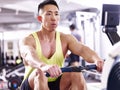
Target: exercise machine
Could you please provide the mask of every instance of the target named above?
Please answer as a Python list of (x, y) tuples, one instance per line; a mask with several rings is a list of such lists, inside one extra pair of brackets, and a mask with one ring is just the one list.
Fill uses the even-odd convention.
[[(24, 75), (25, 68), (23, 63), (20, 64), (14, 67), (11, 67), (7, 65), (6, 66), (2, 66), (0, 69), (0, 80), (4, 82), (7, 82), (8, 89), (13, 90), (17, 90), (17, 88), (21, 85)], [(4, 90), (3, 88), (2, 90)]]
[(103, 4), (102, 15), (102, 19), (101, 24), (103, 27), (103, 32), (105, 32), (109, 39), (112, 45), (113, 45), (120, 41), (120, 38), (117, 32), (117, 26), (119, 25), (119, 21), (120, 9), (120, 5), (105, 4)]
[(109, 53), (107, 60), (106, 59), (103, 69), (102, 76), (101, 80), (102, 78), (102, 90), (120, 90), (120, 38), (117, 32), (117, 27), (119, 24), (120, 7), (120, 5), (107, 4), (103, 4), (102, 13), (102, 23), (101, 23), (104, 29), (103, 31), (105, 32), (108, 37), (110, 41), (113, 46), (112, 50)]
[(109, 55), (107, 59), (104, 64), (103, 71), (101, 79), (102, 79), (102, 90), (120, 90), (120, 42), (117, 42), (119, 43), (115, 44), (111, 51), (110, 50)]

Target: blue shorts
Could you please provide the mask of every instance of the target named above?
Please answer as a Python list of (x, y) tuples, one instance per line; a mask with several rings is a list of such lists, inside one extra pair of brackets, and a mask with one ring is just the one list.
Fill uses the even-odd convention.
[[(59, 76), (57, 80), (52, 82), (48, 82), (48, 86), (50, 90), (60, 90), (60, 86), (59, 88), (60, 83), (61, 75), (60, 78)], [(32, 90), (28, 82), (28, 78), (26, 79), (24, 79), (26, 80), (22, 83), (21, 88), (20, 90)]]

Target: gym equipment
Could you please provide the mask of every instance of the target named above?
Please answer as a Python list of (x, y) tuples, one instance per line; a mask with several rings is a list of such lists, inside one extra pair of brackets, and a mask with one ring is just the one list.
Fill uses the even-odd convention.
[(107, 59), (104, 64), (102, 75), (101, 79), (102, 83), (102, 90), (120, 90), (120, 42), (119, 42), (115, 44), (112, 49), (110, 53), (109, 51), (109, 55)]
[(107, 35), (109, 39), (113, 46), (113, 48), (109, 54), (107, 60), (106, 60), (103, 68), (102, 79), (102, 90), (120, 90), (120, 38), (118, 34), (117, 33), (117, 27), (115, 26), (119, 25), (119, 19), (120, 9), (120, 5), (104, 4), (103, 3), (102, 18), (102, 24), (104, 27), (104, 31)]
[(0, 74), (0, 79), (3, 81), (7, 82), (8, 86), (9, 89), (12, 90), (17, 90), (17, 89), (20, 85), (22, 82), (24, 75), (25, 68), (23, 63), (20, 64), (14, 67), (6, 66), (1, 67), (0, 70), (1, 71)]
[(104, 30), (103, 30), (107, 35), (112, 44), (113, 45), (119, 41), (120, 41), (120, 38), (118, 34), (117, 33), (117, 27), (115, 27), (119, 25), (119, 19), (120, 9), (120, 5), (105, 4), (103, 4), (102, 13), (102, 18), (101, 25), (102, 25)]
[(14, 90), (19, 89), (17, 88), (21, 85), (22, 79), (22, 78), (16, 75), (11, 76), (8, 80), (8, 87), (10, 90)]
[[(75, 66), (65, 67), (61, 68), (62, 72), (81, 72), (87, 70), (96, 70), (97, 68), (97, 66), (95, 65), (85, 65), (87, 66), (82, 67), (84, 66), (78, 66), (80, 67)], [(50, 76), (49, 73), (46, 73), (46, 76), (49, 77)]]

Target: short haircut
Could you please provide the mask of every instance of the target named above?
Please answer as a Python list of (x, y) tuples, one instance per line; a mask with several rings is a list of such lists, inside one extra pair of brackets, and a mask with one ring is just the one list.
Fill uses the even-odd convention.
[(59, 7), (56, 1), (54, 0), (45, 0), (39, 4), (38, 7), (38, 12), (39, 14), (39, 10), (44, 8), (45, 5), (49, 5), (50, 4), (55, 5), (59, 10)]
[(73, 24), (72, 24), (68, 27), (72, 30), (73, 30), (77, 27)]

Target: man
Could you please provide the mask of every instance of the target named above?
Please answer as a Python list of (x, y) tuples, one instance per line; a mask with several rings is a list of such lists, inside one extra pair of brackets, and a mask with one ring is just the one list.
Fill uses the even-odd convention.
[[(21, 90), (86, 90), (86, 86), (84, 78), (82, 74), (83, 73), (74, 73), (76, 72), (70, 73), (62, 73), (60, 68), (63, 67), (64, 63), (64, 58), (68, 50), (69, 50), (77, 55), (81, 56), (88, 62), (92, 63), (96, 63), (97, 67), (98, 67), (98, 71), (101, 71), (102, 69), (103, 61), (98, 57), (96, 53), (89, 48), (85, 46), (76, 40), (72, 35), (66, 34), (56, 31), (57, 26), (60, 19), (59, 10), (59, 8), (57, 4), (54, 0), (44, 0), (43, 2), (39, 4), (38, 9), (38, 19), (41, 23), (41, 27), (42, 26), (40, 30), (31, 34), (23, 39), (19, 44), (20, 48), (21, 55), (23, 59), (23, 61), (25, 65), (25, 75), (24, 80), (21, 86)], [(50, 75), (50, 77), (46, 77), (45, 74), (47, 71)]]
[[(68, 66), (79, 66), (80, 59), (79, 55), (74, 55), (76, 54), (72, 53), (67, 57), (69, 61), (68, 64)], [(71, 30), (71, 35), (72, 35), (80, 42), (81, 42), (81, 38), (80, 33), (79, 35), (74, 24), (72, 24), (69, 26), (70, 32)]]

